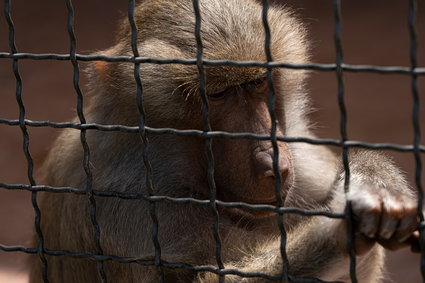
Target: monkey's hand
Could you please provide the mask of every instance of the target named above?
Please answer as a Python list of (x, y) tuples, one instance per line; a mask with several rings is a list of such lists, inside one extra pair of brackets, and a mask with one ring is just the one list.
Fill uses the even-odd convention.
[[(369, 151), (359, 151), (350, 156), (350, 185), (347, 200), (351, 202), (352, 211), (354, 215), (355, 243), (356, 252), (360, 254), (370, 249), (376, 241), (386, 249), (394, 250), (409, 245), (412, 236), (417, 227), (417, 202), (415, 194), (408, 185), (403, 175), (400, 171), (393, 163), (391, 159), (380, 153)], [(339, 187), (341, 188), (343, 181), (341, 177)]]

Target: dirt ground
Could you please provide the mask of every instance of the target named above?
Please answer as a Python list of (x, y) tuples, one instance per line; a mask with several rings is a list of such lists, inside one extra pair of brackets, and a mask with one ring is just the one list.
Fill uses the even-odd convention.
[[(411, 77), (404, 75), (381, 75), (369, 73), (345, 73), (345, 91), (348, 116), (348, 135), (350, 139), (369, 142), (383, 142), (407, 145), (413, 142)], [(350, 64), (362, 64), (386, 66), (409, 66), (409, 36), (407, 22), (408, 1), (392, 0), (358, 0), (342, 2), (344, 62)], [(72, 84), (72, 67), (69, 61), (45, 60), (41, 61), (21, 60), (19, 66), (23, 81), (23, 98), (26, 108), (26, 118), (33, 120), (68, 121), (75, 116), (76, 96)], [(48, 0), (40, 1), (12, 0), (12, 15), (15, 25), (17, 47), (20, 52), (47, 53), (69, 53), (69, 42), (66, 26), (66, 8), (63, 1)], [(117, 21), (121, 17), (126, 15), (127, 1), (123, 0), (109, 1), (91, 0), (87, 1), (74, 1), (78, 53), (89, 54), (110, 46)], [(276, 0), (295, 8), (296, 12), (308, 25), (313, 43), (312, 49), (313, 61), (319, 63), (332, 63), (336, 60), (333, 39), (333, 25), (332, 0)], [(28, 192), (12, 191), (0, 188), (0, 243), (8, 245), (27, 245), (34, 225), (34, 214)], [(317, 111), (311, 115), (317, 123), (317, 130), (322, 138), (340, 138), (336, 75), (332, 72), (312, 72), (309, 88)], [(0, 124), (0, 182), (28, 184), (26, 161), (22, 151), (22, 136), (19, 128)], [(405, 250), (388, 253), (387, 283), (421, 282), (419, 256)], [(18, 108), (15, 98), (15, 81), (12, 70), (12, 62), (8, 59), (0, 59), (0, 118), (18, 119)], [(0, 252), (0, 282), (26, 282), (25, 255), (17, 252), (10, 253)], [(39, 168), (40, 163), (59, 130), (47, 128), (29, 128), (31, 153), (35, 160), (35, 169)], [(419, 1), (418, 21), (419, 65), (425, 67), (425, 2)], [(390, 152), (408, 177), (413, 187), (415, 163), (411, 153)], [(8, 31), (5, 19), (0, 16), (0, 52), (8, 52)], [(425, 101), (425, 77), (419, 79), (420, 98)], [(421, 130), (425, 133), (425, 111), (421, 108)], [(83, 76), (81, 83), (84, 92), (86, 80)], [(422, 181), (425, 185), (425, 173), (422, 169)], [(87, 65), (81, 63), (82, 68)]]

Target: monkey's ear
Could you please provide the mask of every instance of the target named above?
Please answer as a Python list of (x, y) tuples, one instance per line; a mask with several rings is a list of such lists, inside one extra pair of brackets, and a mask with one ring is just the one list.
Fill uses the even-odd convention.
[(92, 63), (92, 72), (94, 72), (97, 77), (103, 81), (104, 81), (107, 79), (108, 75), (107, 76), (108, 70), (108, 62), (102, 61), (95, 61), (93, 62)]
[[(87, 70), (88, 74), (95, 80), (99, 80), (99, 79), (103, 82), (105, 82), (110, 77), (111, 67), (111, 63), (106, 61), (91, 61)], [(103, 50), (99, 51), (91, 55), (112, 56), (113, 54), (113, 48), (111, 49)]]

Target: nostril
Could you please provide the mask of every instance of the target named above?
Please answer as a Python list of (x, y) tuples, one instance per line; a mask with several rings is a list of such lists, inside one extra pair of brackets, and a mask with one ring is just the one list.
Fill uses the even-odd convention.
[(268, 171), (264, 172), (263, 176), (266, 177), (274, 177), (275, 176), (274, 171), (275, 170), (266, 170)]
[[(285, 179), (289, 173), (288, 166), (279, 164), (279, 171), (281, 176)], [(269, 170), (268, 170), (265, 172), (264, 172), (263, 176), (268, 177), (275, 177), (274, 169), (273, 168)]]
[[(261, 177), (275, 177), (275, 174), (273, 166), (273, 160), (272, 155), (268, 152), (262, 151), (255, 153), (255, 160), (254, 162), (257, 175)], [(287, 162), (285, 161), (284, 157), (280, 157), (279, 164), (279, 171), (281, 176), (285, 178), (288, 174), (289, 169), (288, 166)]]
[(272, 161), (272, 157), (267, 152), (261, 151), (257, 152), (254, 156), (254, 162), (256, 173), (259, 177), (266, 176), (274, 176), (273, 172)]

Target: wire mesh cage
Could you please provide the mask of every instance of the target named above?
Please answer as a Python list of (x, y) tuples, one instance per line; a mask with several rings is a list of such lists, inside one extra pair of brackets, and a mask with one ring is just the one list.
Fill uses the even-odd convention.
[[(374, 65), (359, 65), (345, 64), (343, 58), (341, 0), (333, 0), (335, 63), (327, 64), (310, 63), (297, 65), (274, 61), (270, 49), (271, 34), (267, 17), (270, 8), (267, 0), (262, 1), (262, 17), (265, 34), (264, 47), (267, 62), (247, 62), (205, 59), (203, 54), (202, 25), (202, 13), (197, 0), (193, 0), (193, 7), (196, 21), (193, 30), (196, 41), (197, 57), (190, 59), (168, 58), (164, 59), (143, 57), (137, 46), (138, 34), (135, 18), (135, 0), (128, 0), (128, 19), (131, 29), (131, 48), (134, 56), (84, 55), (77, 53), (77, 39), (74, 29), (74, 10), (71, 0), (66, 0), (67, 26), (69, 41), (69, 54), (49, 53), (20, 53), (15, 43), (15, 27), (12, 19), (11, 0), (5, 0), (3, 4), (3, 12), (8, 28), (8, 51), (0, 50), (0, 60), (11, 62), (16, 84), (15, 96), (19, 111), (19, 119), (8, 119), (0, 117), (0, 124), (19, 128), (22, 135), (23, 152), (26, 158), (28, 184), (7, 183), (0, 180), (0, 189), (5, 190), (23, 190), (31, 192), (31, 201), (35, 216), (34, 221), (37, 243), (37, 247), (19, 246), (11, 246), (0, 243), (0, 250), (7, 252), (20, 252), (37, 255), (41, 263), (42, 277), (44, 282), (50, 282), (48, 275), (49, 262), (45, 256), (67, 256), (77, 258), (89, 258), (96, 261), (101, 283), (109, 281), (104, 263), (110, 261), (154, 266), (158, 273), (158, 281), (164, 282), (163, 268), (181, 268), (196, 271), (205, 271), (217, 274), (221, 283), (229, 275), (237, 275), (243, 277), (256, 277), (286, 282), (324, 282), (315, 278), (297, 278), (290, 275), (286, 251), (285, 214), (294, 213), (307, 216), (321, 215), (328, 217), (345, 219), (350, 228), (352, 219), (349, 204), (345, 213), (340, 214), (316, 210), (303, 210), (284, 206), (279, 196), (282, 180), (277, 177), (276, 182), (277, 205), (257, 205), (240, 202), (226, 202), (217, 199), (217, 190), (214, 178), (214, 156), (212, 148), (212, 139), (220, 138), (270, 140), (274, 149), (273, 167), (278, 177), (278, 142), (283, 141), (289, 143), (308, 143), (320, 146), (334, 146), (342, 149), (342, 161), (345, 173), (345, 190), (349, 191), (349, 182), (350, 170), (348, 156), (350, 148), (359, 148), (387, 150), (410, 153), (415, 159), (415, 185), (418, 191), (418, 204), (419, 230), (423, 239), (423, 225), (424, 217), (422, 213), (423, 194), (421, 154), (425, 153), (425, 147), (421, 144), (420, 127), (421, 122), (419, 81), (420, 77), (425, 75), (425, 68), (419, 66), (418, 61), (417, 4), (415, 0), (406, 1), (408, 8), (408, 25), (410, 48), (410, 66), (394, 67), (386, 67)], [(344, 77), (346, 73), (398, 74), (410, 77), (412, 104), (411, 120), (414, 131), (411, 144), (401, 145), (390, 143), (371, 143), (355, 141), (349, 138)], [(303, 137), (285, 137), (277, 135), (275, 104), (276, 95), (273, 84), (273, 70), (278, 69), (302, 69), (335, 73), (337, 85), (337, 100), (339, 108), (339, 139), (314, 139)], [(267, 69), (267, 80), (269, 88), (268, 109), (271, 117), (272, 125), (270, 134), (262, 135), (251, 133), (233, 133), (212, 131), (209, 120), (208, 101), (206, 94), (205, 66), (217, 66), (260, 67)], [(154, 64), (180, 64), (196, 66), (199, 74), (199, 91), (204, 105), (202, 117), (203, 130), (181, 130), (170, 128), (154, 128), (145, 123), (145, 114), (142, 100), (144, 92), (140, 74), (140, 65), (147, 63)], [(272, 275), (259, 272), (246, 272), (227, 268), (222, 259), (222, 240), (220, 236), (220, 220), (218, 207), (275, 212), (278, 216), (281, 244), (280, 250), (283, 261), (283, 272), (279, 275)], [(207, 157), (209, 199), (201, 200), (194, 198), (175, 198), (155, 194), (152, 169), (146, 149), (149, 144), (147, 134), (161, 135), (166, 134), (201, 137), (205, 142), (204, 150)], [(80, 86), (80, 63), (92, 61), (113, 62), (125, 62), (134, 64), (135, 99), (139, 113), (139, 126), (134, 126), (87, 123), (84, 111), (84, 94)], [(156, 212), (156, 205), (162, 202), (179, 203), (183, 205), (190, 203), (210, 207), (213, 216), (212, 231), (215, 242), (216, 267), (204, 266), (196, 266), (183, 262), (167, 262), (161, 258), (161, 243), (158, 238), (160, 227)], [(87, 141), (86, 135), (88, 131), (122, 132), (137, 134), (142, 141), (143, 161), (146, 172), (146, 186), (149, 190), (147, 194), (97, 190), (93, 188), (93, 175), (90, 163), (90, 145)], [(27, 118), (22, 88), (26, 81), (21, 76), (19, 67), (25, 60), (54, 60), (69, 61), (73, 69), (73, 87), (77, 96), (76, 111), (79, 120), (72, 122), (53, 122), (46, 120), (33, 121)], [(102, 231), (97, 218), (97, 199), (101, 198), (139, 199), (149, 202), (149, 215), (153, 224), (151, 235), (155, 253), (154, 258), (147, 260), (143, 258), (125, 257), (104, 253), (100, 239)], [(34, 162), (30, 147), (30, 138), (29, 129), (34, 127), (69, 128), (80, 130), (80, 139), (84, 154), (82, 166), (86, 175), (85, 188), (63, 187), (52, 187), (37, 183), (34, 177)], [(38, 205), (37, 198), (39, 192), (85, 195), (90, 206), (90, 221), (94, 228), (93, 238), (96, 246), (96, 253), (86, 251), (76, 252), (60, 249), (50, 249), (45, 247), (43, 233), (40, 224), (43, 218)], [(357, 282), (356, 273), (356, 257), (353, 247), (353, 233), (349, 228), (348, 235), (348, 247), (350, 251), (350, 277), (352, 282)], [(425, 275), (425, 260), (420, 263), (421, 272)], [(425, 253), (422, 248), (422, 260)]]

